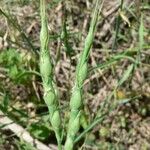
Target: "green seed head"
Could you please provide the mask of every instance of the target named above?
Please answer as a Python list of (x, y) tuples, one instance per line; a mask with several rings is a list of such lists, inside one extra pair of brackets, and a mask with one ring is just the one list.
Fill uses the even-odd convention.
[(80, 126), (80, 111), (77, 116), (73, 122), (71, 122), (70, 129), (69, 128), (70, 134), (70, 135), (74, 136), (78, 131)]
[(52, 126), (53, 126), (57, 131), (60, 126), (61, 122), (60, 115), (58, 110), (56, 110), (53, 115), (51, 121)]
[(48, 105), (46, 106), (50, 106), (54, 104), (55, 102), (55, 97), (56, 97), (54, 92), (51, 90), (47, 91), (46, 91), (44, 95), (44, 99), (46, 104)]
[(42, 75), (43, 79), (45, 79), (49, 78), (52, 74), (52, 66), (50, 61), (49, 56), (41, 56), (40, 67), (40, 71)]
[(77, 110), (81, 107), (82, 103), (82, 101), (81, 92), (79, 88), (75, 87), (72, 92), (73, 92), (72, 95), (70, 103), (70, 106), (71, 110)]
[(87, 66), (87, 62), (85, 62), (79, 69), (77, 77), (78, 82), (79, 86), (82, 86), (85, 79), (86, 79), (87, 75), (87, 71), (88, 67)]
[(47, 20), (46, 13), (46, 1), (44, 0), (40, 0), (40, 9), (41, 25), (40, 40), (41, 44), (40, 61), (40, 70), (42, 78), (44, 90), (44, 99), (46, 104), (47, 104), (50, 116), (50, 120), (56, 136), (58, 144), (58, 149), (61, 150), (61, 121), (59, 113), (57, 108), (58, 108), (57, 90), (54, 88), (56, 88), (53, 83), (53, 67), (51, 62), (51, 58), (49, 52), (48, 46), (49, 42), (49, 37)]

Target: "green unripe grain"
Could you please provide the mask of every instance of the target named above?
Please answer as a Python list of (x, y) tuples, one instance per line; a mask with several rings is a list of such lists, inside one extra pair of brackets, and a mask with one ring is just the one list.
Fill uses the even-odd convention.
[(78, 112), (78, 114), (76, 116), (72, 115), (72, 113), (74, 113), (75, 112), (71, 112), (72, 117), (73, 116), (75, 117), (70, 119), (72, 120), (69, 121), (69, 130), (68, 131), (69, 133), (67, 137), (67, 141), (66, 141), (64, 149), (67, 150), (72, 150), (73, 148), (73, 142), (75, 138), (74, 134), (75, 135), (78, 131), (80, 126), (80, 112)]
[(56, 110), (53, 115), (51, 121), (52, 126), (57, 129), (59, 129), (59, 127), (61, 123), (60, 115), (58, 110)]
[(52, 67), (51, 63), (49, 59), (49, 56), (45, 56), (46, 54), (44, 56), (40, 56), (42, 57), (40, 63), (40, 71), (42, 75), (42, 77), (46, 80), (48, 80), (52, 74)]
[(72, 97), (71, 96), (70, 106), (71, 110), (77, 110), (81, 107), (82, 103), (82, 101), (81, 92), (79, 88), (75, 87), (73, 90)]
[(50, 106), (54, 104), (55, 102), (55, 97), (56, 97), (53, 91), (49, 91), (45, 93), (44, 96), (45, 104), (46, 102), (47, 106)]
[(87, 76), (88, 67), (87, 62), (83, 62), (85, 63), (81, 66), (80, 67), (80, 68), (78, 72), (77, 79), (78, 79), (79, 87), (83, 85), (83, 83)]
[[(70, 132), (73, 137), (78, 131), (80, 126), (80, 114), (81, 116), (80, 111), (76, 117), (72, 123), (71, 121), (70, 128)], [(74, 139), (73, 138), (73, 140), (74, 140)]]

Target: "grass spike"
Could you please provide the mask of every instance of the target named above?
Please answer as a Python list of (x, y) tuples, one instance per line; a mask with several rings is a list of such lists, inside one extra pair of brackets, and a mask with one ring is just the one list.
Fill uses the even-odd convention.
[(102, 7), (98, 7), (100, 6), (100, 0), (96, 0), (96, 3), (93, 15), (90, 26), (88, 34), (85, 40), (85, 43), (83, 51), (80, 56), (77, 66), (76, 70), (76, 74), (74, 86), (72, 90), (72, 93), (70, 103), (70, 110), (71, 108), (69, 123), (68, 128), (67, 137), (65, 145), (65, 150), (72, 150), (74, 145), (74, 141), (77, 133), (80, 127), (80, 121), (81, 109), (83, 102), (82, 96), (83, 94), (82, 87), (85, 80), (86, 79), (88, 70), (88, 66), (87, 62), (89, 57), (90, 50), (93, 42), (94, 36), (95, 31), (99, 13)]
[(61, 120), (60, 113), (58, 107), (59, 107), (58, 102), (58, 98), (56, 86), (54, 85), (53, 78), (53, 68), (50, 55), (49, 52), (48, 46), (49, 40), (48, 25), (46, 15), (46, 7), (45, 0), (40, 0), (40, 7), (41, 25), (40, 40), (41, 44), (40, 63), (40, 72), (42, 77), (44, 92), (44, 99), (49, 111), (50, 117), (50, 121), (55, 133), (58, 144), (58, 149), (60, 150), (62, 149), (61, 142)]

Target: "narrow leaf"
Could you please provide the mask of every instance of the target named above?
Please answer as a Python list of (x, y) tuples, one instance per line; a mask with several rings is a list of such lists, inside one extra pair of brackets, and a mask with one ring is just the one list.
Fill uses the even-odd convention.
[(124, 72), (123, 76), (120, 80), (118, 84), (118, 86), (120, 86), (128, 79), (134, 68), (134, 64), (130, 64), (132, 65), (128, 66), (127, 70)]

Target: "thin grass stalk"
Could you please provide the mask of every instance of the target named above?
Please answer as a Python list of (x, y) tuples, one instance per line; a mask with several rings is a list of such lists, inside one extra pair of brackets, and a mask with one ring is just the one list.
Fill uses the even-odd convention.
[(48, 46), (49, 40), (48, 25), (46, 15), (45, 0), (40, 0), (40, 7), (41, 25), (40, 40), (41, 44), (40, 61), (40, 71), (42, 78), (44, 91), (44, 95), (43, 97), (48, 108), (50, 116), (50, 121), (52, 126), (55, 133), (58, 144), (58, 149), (60, 150), (62, 149), (61, 142), (61, 119), (58, 107), (59, 107), (58, 100), (58, 96), (56, 87), (53, 81), (53, 68), (50, 55), (49, 52)]
[[(119, 34), (121, 19), (120, 15), (119, 13), (116, 19), (115, 32), (115, 36), (114, 40), (112, 44), (112, 50), (116, 50), (117, 46), (118, 34)], [(121, 0), (120, 9), (120, 11), (122, 11), (124, 2), (124, 0)]]
[(98, 21), (98, 16), (100, 9), (100, 0), (96, 0), (96, 6), (94, 10), (93, 16), (91, 22), (89, 31), (85, 41), (84, 49), (80, 56), (78, 64), (77, 63), (76, 73), (74, 86), (72, 90), (72, 93), (70, 103), (70, 110), (71, 108), (69, 123), (68, 128), (67, 137), (65, 145), (65, 150), (72, 150), (74, 145), (74, 142), (75, 138), (80, 126), (80, 122), (81, 108), (83, 104), (83, 99), (82, 97), (83, 93), (83, 89), (82, 91), (83, 84), (87, 76), (88, 69), (88, 65), (87, 62), (89, 57), (89, 53), (92, 45), (95, 31), (96, 27), (97, 19)]
[[(9, 14), (5, 13), (2, 9), (1, 7), (0, 10), (0, 14), (3, 14), (11, 25), (20, 32), (21, 35), (23, 39), (25, 39), (28, 44), (30, 47), (34, 55), (36, 52), (35, 47), (34, 46), (30, 40), (26, 35), (21, 27), (18, 22), (16, 18), (12, 18), (14, 17)], [(21, 45), (17, 43), (20, 47), (23, 46)], [(11, 42), (13, 42), (12, 40)], [(16, 45), (16, 42), (15, 43)]]

